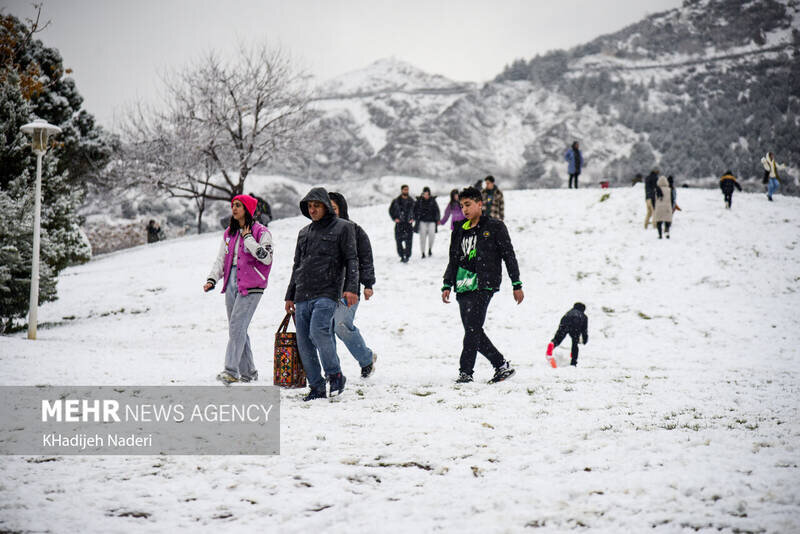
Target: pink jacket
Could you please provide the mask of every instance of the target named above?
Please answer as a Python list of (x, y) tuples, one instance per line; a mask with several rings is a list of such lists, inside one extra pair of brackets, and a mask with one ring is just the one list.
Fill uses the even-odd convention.
[(229, 276), (233, 262), (234, 253), (238, 250), (237, 269), (237, 289), (240, 294), (247, 295), (250, 289), (266, 289), (271, 268), (273, 255), (271, 234), (268, 228), (254, 221), (251, 234), (242, 240), (238, 231), (229, 236), (229, 229), (225, 230), (222, 243), (208, 279), (215, 284), (219, 279), (223, 280), (222, 294), (226, 290)]

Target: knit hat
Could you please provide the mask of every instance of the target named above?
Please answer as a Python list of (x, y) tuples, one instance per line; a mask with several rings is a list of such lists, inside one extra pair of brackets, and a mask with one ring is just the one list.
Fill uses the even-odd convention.
[(236, 196), (232, 199), (231, 203), (232, 205), (234, 201), (239, 200), (252, 217), (256, 210), (258, 202), (256, 199), (251, 196), (242, 194)]

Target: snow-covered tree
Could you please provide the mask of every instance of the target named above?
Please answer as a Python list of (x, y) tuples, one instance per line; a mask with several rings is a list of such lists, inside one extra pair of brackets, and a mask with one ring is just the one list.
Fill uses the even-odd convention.
[(39, 303), (56, 299), (56, 276), (66, 265), (87, 261), (91, 256), (91, 248), (81, 229), (78, 213), (86, 181), (91, 179), (106, 162), (111, 151), (108, 136), (95, 126), (91, 115), (80, 109), (82, 100), (63, 66), (57, 50), (45, 47), (32, 36), (40, 29), (38, 7), (34, 19), (27, 21), (27, 26), (11, 15), (0, 14), (0, 230), (0, 329), (7, 329), (15, 318), (23, 317), (27, 311), (30, 286), (33, 232), (33, 189), (35, 177), (35, 160), (28, 137), (19, 130), (36, 116), (62, 127), (62, 134), (55, 138), (43, 161), (42, 178), (42, 229)]
[(242, 48), (232, 61), (223, 61), (213, 52), (166, 81), (166, 99), (158, 111), (137, 109), (130, 113), (125, 128), (125, 159), (126, 174), (148, 181), (166, 190), (174, 197), (194, 199), (198, 213), (198, 232), (202, 225), (202, 214), (207, 201), (229, 201), (234, 196), (244, 192), (247, 177), (254, 170), (280, 156), (287, 157), (299, 147), (299, 140), (309, 119), (307, 108), (309, 96), (304, 76), (295, 70), (288, 56), (281, 51), (264, 45), (253, 48)]

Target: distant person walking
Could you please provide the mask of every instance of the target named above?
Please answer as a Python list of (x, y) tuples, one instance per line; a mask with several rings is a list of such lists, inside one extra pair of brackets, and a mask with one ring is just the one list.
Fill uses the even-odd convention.
[(440, 216), (440, 212), (438, 204), (435, 197), (431, 196), (430, 188), (425, 186), (421, 196), (417, 198), (414, 209), (414, 218), (417, 222), (422, 253), (422, 259), (426, 257), (426, 249), (428, 252), (428, 256), (432, 256), (432, 250), (437, 230), (437, 226)]
[(257, 203), (256, 199), (247, 195), (237, 195), (231, 202), (231, 216), (228, 227), (224, 232), (218, 253), (204, 288), (205, 293), (211, 291), (219, 280), (223, 281), (222, 292), (225, 296), (225, 302), (229, 326), (229, 338), (226, 350), (224, 370), (216, 378), (227, 385), (237, 382), (250, 382), (258, 379), (247, 329), (267, 285), (273, 259), (272, 238), (268, 229), (253, 219)]
[(460, 205), (458, 192), (457, 188), (450, 191), (450, 199), (445, 209), (443, 217), (439, 222), (439, 224), (444, 225), (450, 217), (451, 223), (451, 231), (455, 228), (456, 224), (465, 219)]
[(482, 192), (483, 204), (483, 213), (488, 216), (500, 220), (504, 220), (504, 200), (502, 191), (495, 185), (495, 179), (491, 174), (484, 179), (485, 187)]
[(554, 348), (559, 346), (568, 334), (571, 338), (572, 343), (571, 350), (571, 366), (577, 366), (579, 351), (579, 341), (582, 336), (584, 345), (588, 343), (588, 319), (585, 314), (586, 306), (580, 302), (576, 302), (571, 309), (561, 318), (559, 326), (556, 333), (547, 348), (547, 356), (552, 356)]
[(569, 149), (565, 153), (565, 159), (568, 163), (569, 184), (569, 188), (573, 188), (573, 179), (574, 181), (574, 188), (578, 189), (578, 178), (581, 173), (584, 162), (582, 154), (579, 148), (579, 143), (575, 140)]
[(415, 201), (409, 196), (409, 189), (408, 185), (401, 185), (401, 194), (393, 200), (388, 211), (395, 224), (395, 237), (398, 255), (400, 256), (402, 262), (408, 262), (412, 252), (412, 245)]
[(308, 401), (326, 397), (325, 378), (322, 374), (323, 369), (329, 383), (331, 397), (341, 394), (345, 387), (346, 377), (342, 374), (334, 334), (334, 316), (339, 300), (343, 299), (349, 308), (358, 302), (359, 272), (355, 228), (353, 224), (337, 217), (327, 192), (323, 187), (313, 187), (300, 203), (300, 211), (312, 222), (300, 230), (298, 235), (290, 281), (285, 296), (285, 309), (287, 313), (296, 314), (297, 341), (301, 359), (311, 389), (303, 400)]
[(656, 199), (656, 192), (659, 170), (654, 168), (645, 179), (646, 218), (645, 219), (644, 228), (647, 229), (650, 223), (654, 210)]
[(266, 200), (252, 193), (249, 195), (257, 200), (257, 205), (256, 210), (254, 214), (254, 219), (259, 222), (265, 226), (268, 226), (269, 222), (271, 222), (273, 218), (270, 205)]
[(672, 191), (669, 185), (668, 178), (661, 175), (658, 179), (656, 189), (656, 199), (654, 211), (654, 218), (658, 232), (659, 239), (662, 239), (662, 224), (665, 229), (664, 234), (668, 240), (670, 237), (670, 230), (673, 212), (672, 205)]
[[(374, 371), (374, 366), (377, 356), (375, 352), (367, 346), (359, 330), (354, 324), (355, 315), (359, 305), (358, 301), (349, 307), (345, 299), (340, 298), (334, 316), (334, 327), (336, 336), (343, 341), (348, 350), (360, 365), (362, 378), (368, 378)], [(345, 197), (337, 192), (329, 192), (328, 195), (335, 213), (341, 219), (348, 221), (354, 225), (359, 266), (359, 286), (364, 285), (364, 297), (367, 301), (374, 295), (373, 286), (376, 282), (371, 244), (368, 236), (361, 226), (349, 219), (347, 203)], [(360, 301), (360, 290), (357, 294)]]
[(742, 192), (742, 188), (730, 170), (728, 170), (721, 178), (719, 184), (724, 196), (725, 206), (727, 209), (731, 209), (732, 205), (732, 198), (735, 188)]
[(157, 242), (164, 239), (164, 235), (162, 230), (159, 225), (155, 220), (151, 219), (148, 224), (146, 228), (147, 234), (147, 243), (152, 243)]
[(768, 180), (768, 185), (767, 196), (769, 201), (773, 200), (773, 194), (780, 188), (780, 175), (779, 171), (785, 168), (785, 165), (778, 164), (773, 153), (772, 152), (768, 152), (765, 157), (761, 159), (761, 162), (765, 172), (763, 177)]

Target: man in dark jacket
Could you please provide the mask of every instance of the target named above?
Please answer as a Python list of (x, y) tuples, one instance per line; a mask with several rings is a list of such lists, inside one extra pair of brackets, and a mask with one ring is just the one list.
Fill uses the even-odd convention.
[(646, 215), (645, 222), (645, 229), (647, 229), (654, 212), (654, 209), (657, 192), (660, 193), (660, 189), (657, 187), (657, 183), (659, 175), (659, 170), (654, 168), (645, 180)]
[(578, 354), (578, 345), (580, 336), (583, 336), (583, 344), (588, 344), (588, 319), (584, 312), (586, 308), (583, 303), (578, 302), (574, 304), (573, 308), (564, 315), (561, 320), (557, 331), (547, 349), (547, 356), (552, 356), (553, 350), (556, 347), (565, 339), (566, 335), (570, 336), (572, 341), (570, 365), (577, 366)]
[(743, 190), (730, 170), (729, 170), (720, 178), (720, 187), (724, 195), (725, 205), (727, 209), (730, 209), (732, 204), (732, 196), (734, 191), (734, 187), (740, 191)]
[(395, 221), (395, 237), (397, 245), (397, 251), (402, 261), (407, 262), (411, 255), (412, 249), (412, 244), (414, 217), (414, 200), (410, 197), (408, 185), (401, 185), (401, 195), (394, 199), (391, 204), (389, 210), (390, 217)]
[[(373, 372), (377, 355), (372, 349), (368, 348), (359, 330), (354, 324), (355, 315), (360, 302), (348, 307), (344, 299), (339, 299), (334, 317), (334, 328), (337, 337), (342, 340), (350, 352), (360, 365), (362, 378), (368, 378)], [(345, 197), (337, 192), (328, 192), (335, 214), (341, 219), (349, 222), (354, 226), (357, 246), (357, 251), (359, 266), (359, 288), (363, 284), (365, 300), (369, 300), (373, 294), (373, 286), (375, 282), (374, 265), (371, 244), (368, 236), (361, 226), (349, 219), (347, 203)]]
[(333, 328), (333, 318), (338, 300), (343, 297), (348, 306), (356, 305), (358, 298), (359, 271), (354, 225), (336, 217), (326, 190), (315, 186), (300, 203), (301, 212), (313, 222), (299, 231), (291, 276), (285, 298), (285, 312), (296, 314), (298, 348), (311, 390), (304, 401), (326, 397), (325, 382), (320, 370), (320, 359), (330, 385), (330, 397), (338, 395), (343, 391), (346, 379), (341, 372)]
[(499, 382), (513, 375), (515, 371), (486, 335), (483, 328), (489, 303), (495, 292), (499, 290), (502, 278), (502, 262), (504, 262), (512, 282), (514, 300), (519, 304), (524, 298), (515, 254), (506, 226), (501, 220), (483, 215), (482, 194), (477, 188), (469, 187), (461, 191), (459, 198), (466, 219), (462, 225), (455, 227), (452, 233), (449, 254), (449, 262), (444, 275), (442, 291), (442, 301), (449, 304), (451, 288), (455, 287), (456, 296), (465, 333), (460, 361), (460, 371), (457, 383), (472, 382), (477, 351), (484, 355), (496, 369), (490, 383)]

